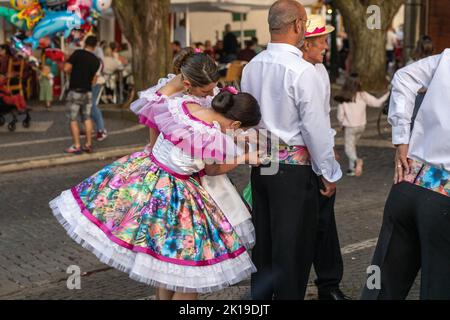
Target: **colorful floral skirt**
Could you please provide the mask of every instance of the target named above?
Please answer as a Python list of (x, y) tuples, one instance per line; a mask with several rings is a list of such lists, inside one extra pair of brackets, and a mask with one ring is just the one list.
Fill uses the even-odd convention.
[(138, 152), (112, 163), (70, 190), (64, 192), (49, 204), (54, 214), (72, 238), (94, 253), (101, 261), (129, 274), (131, 278), (141, 282), (179, 292), (211, 292), (242, 281), (256, 271), (247, 251), (233, 228), (207, 192), (192, 178), (185, 180), (174, 177), (156, 165), (146, 152)]

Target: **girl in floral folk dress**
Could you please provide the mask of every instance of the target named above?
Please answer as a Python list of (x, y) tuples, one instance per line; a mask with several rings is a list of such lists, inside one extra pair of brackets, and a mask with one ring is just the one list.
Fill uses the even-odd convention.
[[(50, 204), (54, 214), (72, 238), (94, 253), (101, 261), (129, 274), (131, 278), (158, 287), (157, 293), (158, 299), (195, 299), (198, 293), (211, 292), (239, 282), (248, 277), (255, 269), (243, 242), (232, 225), (210, 195), (193, 176), (197, 173), (220, 175), (234, 168), (237, 164), (222, 164), (225, 158), (232, 157), (236, 163), (244, 163), (248, 155), (241, 153), (234, 143), (234, 138), (224, 134), (225, 130), (251, 127), (258, 124), (261, 117), (256, 100), (246, 93), (234, 94), (226, 91), (217, 95), (212, 102), (212, 108), (208, 109), (183, 97), (167, 98), (177, 91), (172, 82), (161, 88), (153, 99), (140, 99), (134, 103), (133, 108), (140, 116), (140, 122), (150, 127), (157, 138), (152, 149), (135, 153), (116, 161), (53, 200)], [(219, 76), (210, 61), (202, 57), (196, 58), (204, 63), (194, 85), (186, 85), (190, 91), (214, 89)], [(205, 165), (206, 160), (215, 160), (219, 164)], [(192, 70), (186, 68), (185, 73), (190, 75)]]
[[(169, 100), (181, 98), (188, 101), (194, 102), (206, 108), (210, 108), (212, 101), (221, 91), (225, 90), (235, 95), (239, 92), (233, 87), (219, 89), (215, 83), (202, 86), (198, 78), (199, 72), (207, 62), (211, 73), (218, 72), (217, 67), (212, 59), (203, 54), (196, 54), (192, 48), (184, 48), (174, 59), (173, 65), (175, 74), (170, 74), (165, 78), (160, 79), (157, 85), (139, 93), (140, 99), (132, 104), (131, 108), (135, 113), (139, 115), (140, 109), (150, 101), (157, 101), (164, 93), (164, 97)], [(252, 248), (255, 243), (255, 232), (248, 206), (247, 206), (226, 174), (219, 175), (201, 175), (199, 178), (204, 189), (208, 192), (225, 215), (247, 248)], [(150, 141), (145, 150), (150, 151), (159, 135), (154, 129), (150, 128)]]

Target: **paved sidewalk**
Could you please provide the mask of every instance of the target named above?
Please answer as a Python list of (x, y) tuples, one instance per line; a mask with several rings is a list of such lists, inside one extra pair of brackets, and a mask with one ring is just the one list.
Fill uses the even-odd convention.
[(22, 128), (20, 123), (16, 132), (9, 132), (5, 126), (0, 128), (0, 172), (8, 172), (41, 167), (48, 167), (56, 165), (89, 161), (121, 156), (142, 148), (148, 140), (148, 129), (137, 122), (137, 117), (127, 110), (115, 108), (104, 109), (105, 125), (108, 131), (108, 138), (102, 142), (96, 141), (94, 136), (94, 153), (78, 156), (65, 154), (64, 150), (72, 144), (72, 140), (69, 128), (69, 122), (63, 105), (56, 105), (50, 110), (40, 107), (32, 107), (31, 115), (32, 119), (30, 129)]

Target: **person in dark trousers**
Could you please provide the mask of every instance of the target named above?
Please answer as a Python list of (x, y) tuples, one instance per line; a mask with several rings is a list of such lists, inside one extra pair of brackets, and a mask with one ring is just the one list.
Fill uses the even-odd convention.
[(244, 68), (242, 80), (242, 91), (252, 94), (260, 104), (262, 117), (260, 134), (265, 130), (280, 138), (279, 154), (273, 158), (272, 164), (280, 166), (272, 175), (264, 174), (262, 166), (253, 168), (251, 176), (252, 196), (252, 217), (256, 234), (256, 243), (252, 253), (252, 259), (257, 269), (251, 280), (251, 295), (254, 300), (304, 300), (312, 263), (314, 259), (319, 219), (319, 178), (323, 184), (321, 194), (331, 198), (336, 192), (336, 182), (343, 176), (333, 150), (334, 144), (329, 115), (324, 111), (325, 95), (316, 93), (324, 87), (313, 65), (304, 60), (300, 48), (302, 44), (308, 24), (308, 20), (305, 8), (298, 2), (293, 0), (278, 0), (271, 6), (268, 19), (271, 36), (267, 49), (258, 55)]
[(232, 25), (228, 24), (225, 27), (225, 33), (223, 42), (223, 46), (225, 54), (224, 63), (228, 63), (233, 61), (237, 59), (237, 54), (239, 49), (239, 45), (236, 37), (231, 31), (231, 26)]
[[(371, 264), (372, 273), (368, 277), (361, 298), (365, 300), (405, 300), (420, 270), (420, 299), (433, 300), (450, 300), (450, 138), (450, 109), (448, 104), (450, 97), (448, 86), (450, 79), (450, 49), (446, 49), (443, 53), (422, 59), (397, 71), (392, 82), (392, 92), (389, 110), (389, 121), (393, 128), (392, 141), (396, 147), (394, 183), (386, 203), (381, 230)], [(428, 89), (421, 105), (415, 106), (419, 90), (424, 87)]]
[[(313, 264), (317, 277), (315, 283), (318, 289), (318, 294), (319, 300), (350, 300), (340, 289), (340, 283), (342, 280), (344, 267), (341, 252), (336, 223), (334, 207), (336, 198), (336, 195), (330, 198), (319, 194), (319, 221), (314, 260)], [(323, 83), (324, 90), (319, 92), (327, 98), (324, 101), (324, 112), (329, 115), (331, 110), (330, 102), (331, 92), (331, 87), (329, 75), (323, 63), (327, 50), (329, 50), (328, 41), (329, 34), (335, 30), (334, 27), (327, 25), (325, 19), (319, 15), (313, 15), (308, 17), (311, 21), (305, 35), (306, 37), (304, 44), (301, 49), (303, 54), (303, 58), (314, 66)]]
[[(88, 36), (85, 41), (85, 48), (74, 52), (64, 65), (64, 71), (70, 75), (69, 89), (67, 97), (67, 108), (69, 113), (70, 123), (70, 128), (74, 144), (64, 151), (71, 154), (80, 154), (84, 152), (90, 153), (93, 151), (92, 146), (92, 136), (93, 124), (91, 118), (92, 106), (93, 102), (92, 97), (92, 87), (96, 82), (97, 74), (101, 66), (101, 62), (94, 53), (97, 45), (97, 38), (93, 36)], [(80, 134), (80, 129), (78, 123), (78, 117), (80, 113), (84, 122), (86, 131), (86, 143), (81, 147)]]

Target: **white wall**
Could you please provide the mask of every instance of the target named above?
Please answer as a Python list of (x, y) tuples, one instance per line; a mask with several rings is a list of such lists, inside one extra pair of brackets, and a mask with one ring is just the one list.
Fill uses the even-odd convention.
[(115, 29), (115, 18), (111, 17), (112, 18), (108, 17), (109, 18), (101, 18), (99, 23), (100, 35), (100, 40), (104, 40), (108, 42), (108, 43), (114, 41)]
[[(218, 35), (219, 39), (222, 39), (222, 34), (227, 23), (231, 24), (232, 30), (236, 31), (240, 30), (240, 22), (232, 22), (232, 13), (224, 12), (194, 12), (190, 14), (190, 19), (191, 33), (192, 37), (191, 42), (203, 42), (207, 40), (211, 40), (213, 44), (216, 42), (216, 32)], [(268, 10), (254, 10), (247, 14), (247, 19), (243, 24), (244, 30), (249, 30), (256, 29), (256, 35), (262, 45), (269, 41), (269, 35), (267, 21)]]
[(400, 25), (404, 24), (405, 16), (405, 7), (403, 4), (394, 18), (393, 23), (393, 27), (397, 30)]
[[(216, 32), (218, 34), (219, 39), (222, 39), (222, 33), (226, 24), (230, 23), (233, 31), (240, 31), (240, 21), (232, 22), (232, 13), (224, 12), (191, 12), (190, 17), (191, 33), (192, 37), (191, 42), (204, 42), (207, 40), (211, 40), (214, 45), (216, 38)], [(253, 10), (247, 14), (247, 19), (243, 24), (244, 30), (256, 30), (256, 36), (258, 39), (260, 44), (267, 44), (270, 40), (268, 25), (267, 21), (268, 15), (268, 10)], [(309, 13), (309, 8), (307, 8), (307, 12)]]

